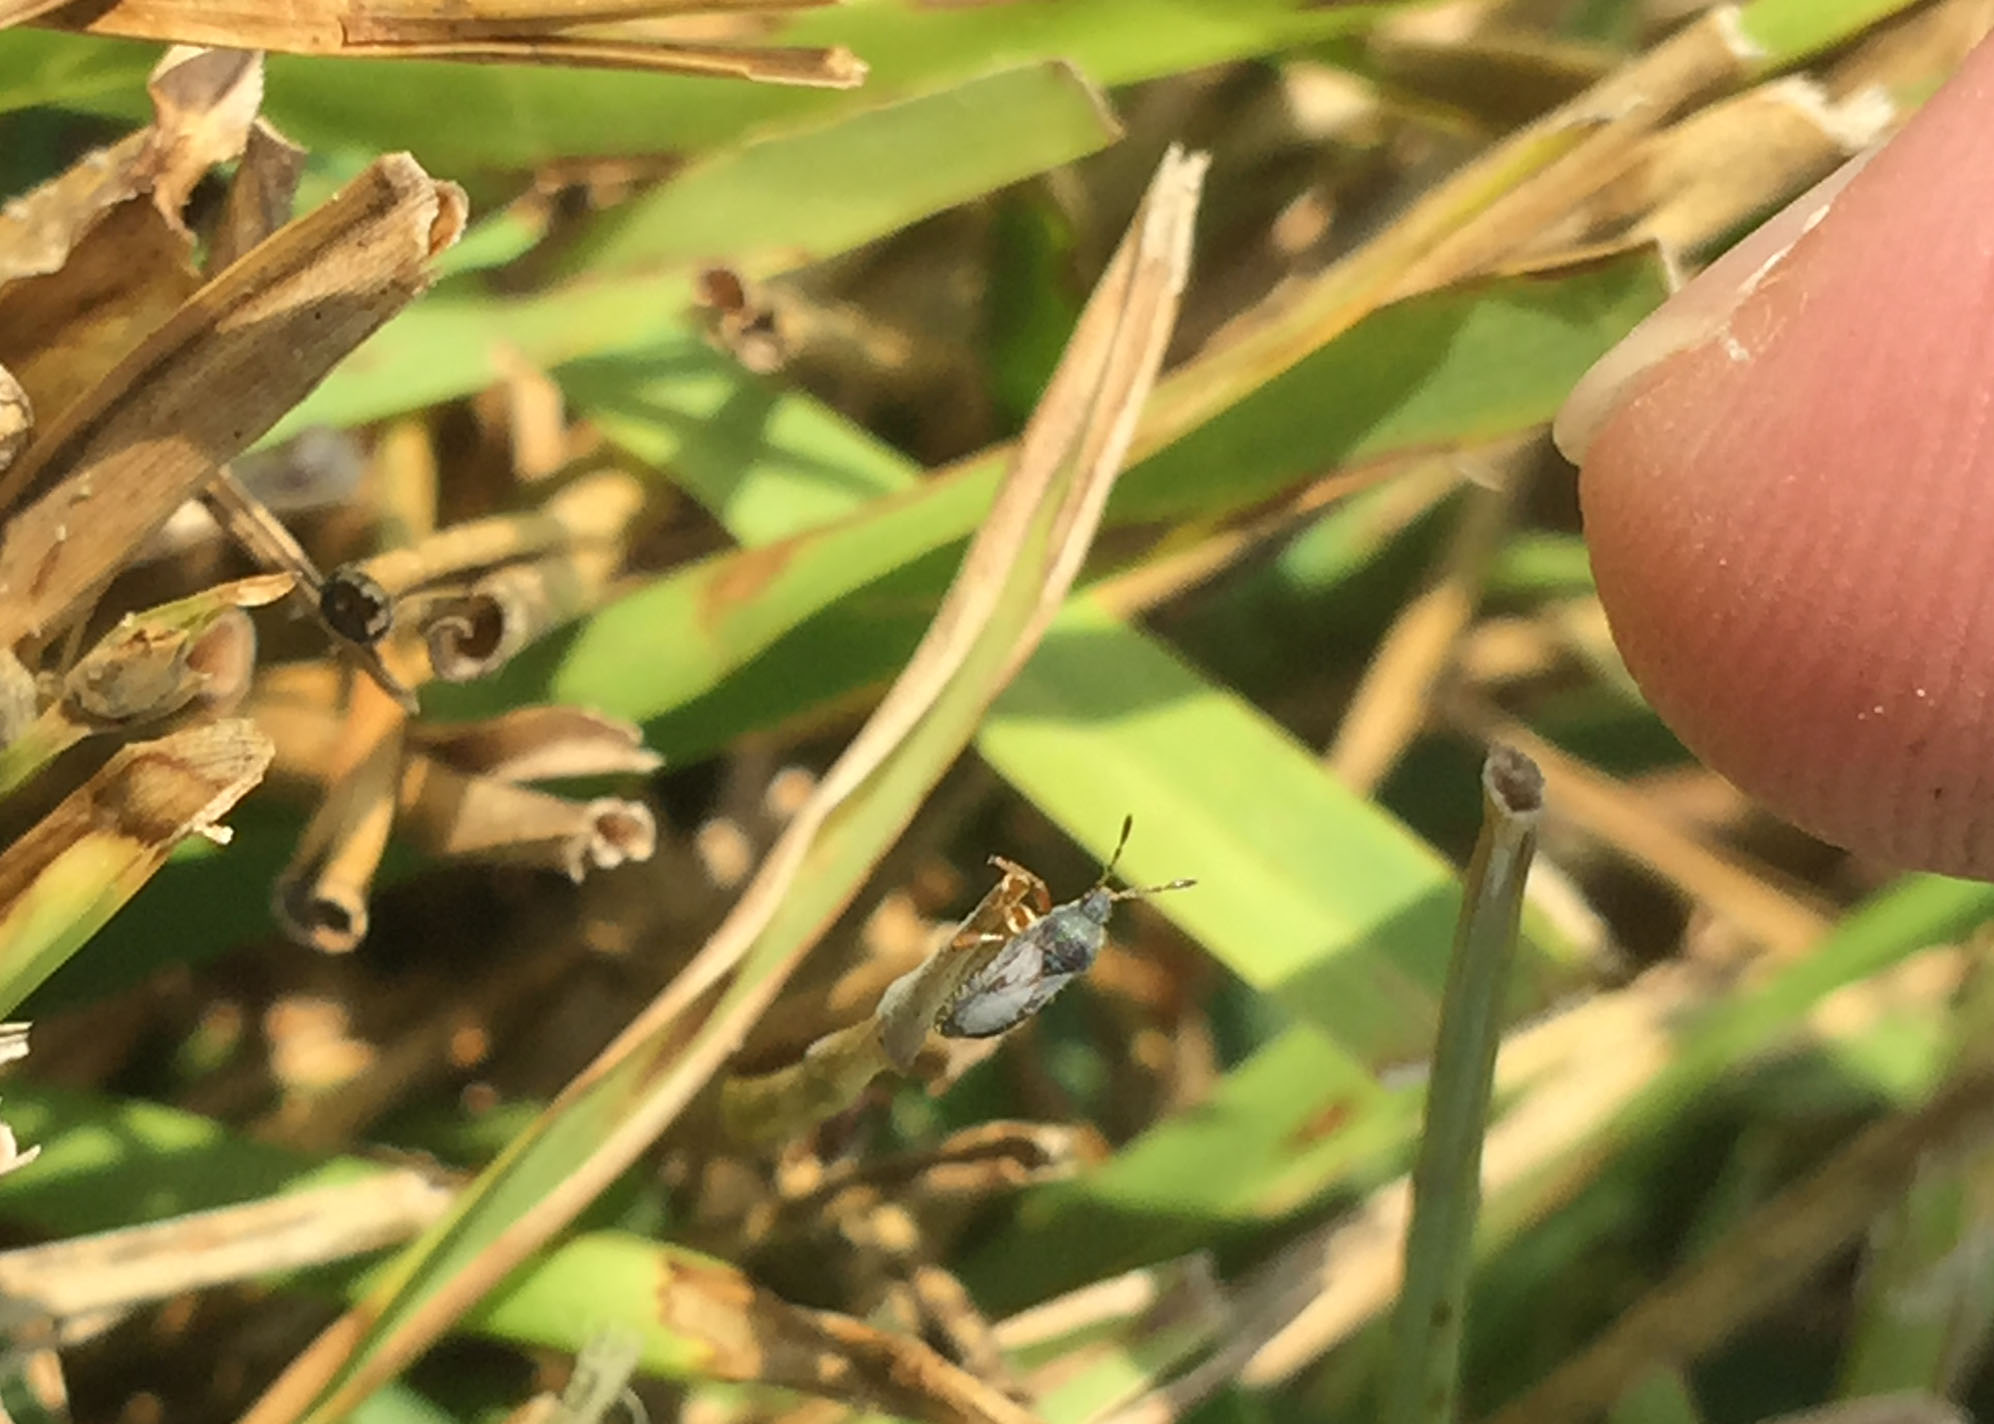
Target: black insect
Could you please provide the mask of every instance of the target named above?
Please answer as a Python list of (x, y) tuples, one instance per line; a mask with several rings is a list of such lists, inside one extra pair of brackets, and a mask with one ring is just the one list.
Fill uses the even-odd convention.
[(319, 601), (321, 615), (332, 630), (352, 642), (366, 644), (376, 643), (389, 632), (393, 623), (393, 599), (382, 585), (356, 565), (348, 564), (334, 569), (325, 577)]
[(1153, 887), (1110, 890), (1107, 885), (1132, 829), (1132, 817), (1125, 819), (1115, 851), (1095, 885), (1078, 899), (1053, 908), (1004, 941), (993, 957), (965, 979), (936, 1027), (945, 1037), (984, 1038), (1002, 1034), (1042, 1009), (1062, 988), (1089, 968), (1102, 947), (1113, 906), (1119, 901), (1188, 887), (1196, 882), (1185, 878)]

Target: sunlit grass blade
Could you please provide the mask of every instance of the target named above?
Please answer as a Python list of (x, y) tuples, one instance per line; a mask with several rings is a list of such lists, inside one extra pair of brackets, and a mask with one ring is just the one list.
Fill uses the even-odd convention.
[(1483, 769), (1484, 823), (1467, 873), (1464, 903), (1449, 966), (1413, 1184), (1412, 1215), (1381, 1416), (1386, 1424), (1451, 1424), (1459, 1415), (1460, 1354), (1481, 1193), (1481, 1163), (1496, 1057), (1505, 1021), (1502, 1007), (1544, 795), (1542, 773), (1521, 753), (1499, 746), (1492, 750)]
[[(781, 43), (801, 47), (843, 46), (868, 66), (867, 84), (856, 90), (810, 90), (661, 76), (405, 61), (315, 59), (271, 56), (270, 114), (284, 132), (314, 149), (343, 146), (414, 150), (425, 163), (454, 168), (530, 167), (573, 156), (649, 154), (664, 144), (683, 154), (701, 154), (739, 141), (744, 134), (813, 124), (880, 104), (959, 85), (997, 67), (1057, 59), (1072, 63), (1104, 85), (1118, 85), (1362, 32), (1386, 6), (1324, 6), (1305, 0), (1187, 0), (1161, 24), (1147, 0), (1012, 0), (1000, 9), (891, 0), (796, 15), (784, 25)], [(138, 45), (30, 31), (14, 33), (0, 55), (0, 109), (54, 103), (117, 112), (135, 91), (154, 52)]]
[(1086, 155), (1113, 141), (1120, 130), (1097, 90), (1072, 67), (1050, 62), (976, 77), (956, 87), (846, 113), (794, 132), (752, 136), (689, 167), (640, 198), (597, 219), (586, 242), (599, 258), (574, 279), (522, 296), (497, 296), (477, 274), (450, 279), (339, 369), (269, 436), (273, 443), (315, 423), (346, 426), (485, 388), (503, 374), (492, 353), (501, 346), (545, 370), (591, 355), (666, 342), (645, 357), (667, 373), (713, 365), (717, 359), (686, 323), (696, 269), (721, 259), (758, 276), (832, 256), (1008, 183)]
[(212, 830), (235, 803), (260, 780), (271, 756), (271, 744), (247, 721), (226, 720), (207, 723), (122, 749), (92, 778), (0, 853), (0, 1016), (11, 1012), (156, 872), (179, 840)]

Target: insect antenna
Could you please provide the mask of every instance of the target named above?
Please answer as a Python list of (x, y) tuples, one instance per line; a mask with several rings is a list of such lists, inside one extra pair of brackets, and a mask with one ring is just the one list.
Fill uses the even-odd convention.
[(1129, 887), (1109, 892), (1111, 900), (1117, 902), (1130, 899), (1149, 897), (1156, 894), (1193, 887), (1198, 883), (1195, 879), (1181, 878), (1165, 883), (1147, 887)]
[(1132, 813), (1126, 815), (1113, 853), (1104, 864), (1095, 888), (1105, 887), (1112, 876), (1132, 832), (1133, 818)]
[[(1179, 879), (1163, 884), (1146, 887), (1129, 887), (1109, 892), (1110, 901), (1117, 902), (1190, 887), (1197, 883), (1192, 879)], [(1094, 889), (1105, 889), (1129, 840), (1134, 819), (1131, 814), (1125, 817), (1114, 852), (1105, 864)]]

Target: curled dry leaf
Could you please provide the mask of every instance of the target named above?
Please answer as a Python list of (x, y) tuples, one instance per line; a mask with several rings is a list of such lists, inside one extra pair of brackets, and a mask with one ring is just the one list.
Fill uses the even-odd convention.
[(644, 501), (643, 485), (636, 477), (618, 470), (600, 470), (579, 477), (534, 509), (455, 524), (413, 544), (386, 551), (356, 566), (392, 597), (400, 597), (420, 589), (467, 582), (499, 568), (590, 545), (619, 543)]
[(210, 722), (121, 749), (104, 767), (0, 855), (0, 1014), (16, 1006), (151, 877), (179, 841), (191, 834), (213, 834), (221, 818), (261, 778), (270, 761), (272, 745), (249, 721), (233, 719)]
[(292, 143), (264, 118), (258, 116), (249, 129), (218, 225), (210, 240), (206, 270), (217, 273), (291, 220), (295, 195), (307, 156), (304, 149)]
[(486, 720), (469, 723), (417, 723), (410, 728), (410, 743), (461, 772), (517, 783), (614, 774), (645, 773), (656, 769), (663, 759), (643, 745), (641, 729), (634, 724), (580, 708), (558, 705), (522, 707)]
[(368, 925), (367, 899), (394, 821), (408, 719), (400, 703), (371, 680), (357, 681), (338, 733), (326, 792), (273, 890), (271, 905), (280, 927), (295, 942), (330, 954), (351, 951), (365, 938)]
[(168, 52), (148, 80), (156, 120), (113, 147), (94, 153), (0, 213), (0, 363), (10, 363), (34, 406), (50, 418), (82, 394), (177, 310), (200, 283), (192, 262), (193, 238), (180, 219), (187, 195), (211, 166), (239, 154), (262, 94), (261, 56), (230, 50), (203, 50), (180, 46)]
[(430, 259), (457, 239), (465, 219), (464, 195), (453, 185), (433, 181), (406, 155), (391, 155), (377, 161), (324, 206), (277, 233), (192, 295), (165, 323), (85, 394), (56, 415), (22, 459), (0, 477), (0, 508), (38, 487), (44, 491), (9, 518), (0, 542), (0, 645), (42, 639), (66, 626), (84, 600), (218, 468), (263, 434), (342, 357), (428, 284)]
[[(670, 17), (737, 8), (726, 1), (690, 4), (685, 0), (584, 0), (559, 5), (498, 0), (469, 0), (443, 11), (425, 0), (297, 0), (284, 5), (218, 11), (210, 0), (114, 0), (32, 13), (35, 23), (78, 32), (141, 39), (187, 39), (203, 43), (295, 53), (352, 56), (423, 57), (627, 68), (815, 86), (850, 87), (862, 82), (866, 67), (847, 50), (767, 47), (748, 43), (705, 42), (663, 24)], [(772, 0), (748, 8), (774, 11), (807, 8), (830, 0)]]
[(472, 681), (497, 671), (534, 640), (595, 606), (621, 558), (620, 551), (595, 546), (565, 555), (502, 568), (482, 577), (462, 593), (438, 597), (424, 612), (421, 631), (434, 675), (448, 682)]
[(4, 472), (13, 462), (27, 442), (33, 428), (33, 406), (25, 390), (17, 379), (4, 365), (0, 365), (0, 472)]
[(293, 585), (289, 574), (269, 574), (238, 580), (144, 612), (128, 614), (65, 676), (60, 705), (69, 717), (92, 729), (109, 730), (157, 721), (193, 706), (233, 708), (246, 693), (255, 667), (255, 631), (243, 609), (269, 605), (287, 594)]
[(399, 801), (404, 827), (433, 854), (498, 859), (558, 870), (579, 882), (591, 871), (649, 859), (656, 848), (655, 822), (649, 809), (639, 802), (610, 797), (575, 801), (486, 777), (468, 776), (425, 756), (412, 756), (404, 762)]
[[(493, 723), (429, 729), (416, 722), (403, 727), (393, 807), (400, 827), (427, 852), (442, 856), (494, 859), (553, 869), (579, 880), (591, 871), (648, 859), (656, 849), (655, 820), (641, 802), (612, 797), (577, 801), (515, 785), (522, 773), (559, 769), (562, 776), (648, 768), (655, 758), (636, 743), (634, 730), (571, 708), (525, 709)], [(272, 775), (294, 789), (328, 788), (326, 807), (342, 797), (338, 789), (361, 765), (366, 740), (353, 732), (353, 721), (336, 715), (338, 672), (320, 663), (275, 668), (261, 680), (249, 708), (276, 748)], [(344, 793), (351, 813), (328, 823), (361, 838), (359, 808), (374, 806), (357, 788)], [(334, 857), (323, 873), (368, 866), (351, 841), (332, 836), (328, 847), (345, 846), (354, 858)], [(451, 763), (453, 744), (473, 765), (486, 756), (497, 757), (487, 775)], [(364, 899), (364, 875), (339, 899), (351, 915)], [(317, 923), (295, 899), (284, 911), (304, 926)], [(301, 848), (293, 867), (298, 875), (320, 864)], [(320, 928), (305, 941), (319, 945)]]
[(262, 55), (240, 46), (208, 49), (177, 43), (158, 62), (147, 84), (156, 115), (151, 146), (146, 162), (156, 206), (176, 220), (194, 186), (212, 166), (240, 155), (263, 98)]
[(602, 470), (578, 477), (536, 509), (458, 524), (353, 566), (352, 576), (365, 578), (391, 602), (418, 590), (432, 591), (418, 622), (433, 674), (448, 681), (466, 681), (490, 674), (537, 638), (599, 604), (624, 559), (626, 534), (645, 501), (641, 483), (627, 472)]
[(256, 634), (244, 609), (268, 604), (283, 596), (292, 585), (288, 575), (267, 575), (231, 582), (150, 610), (127, 615), (63, 677), (57, 698), (36, 717), (37, 696), (34, 679), (11, 654), (13, 699), (31, 715), (0, 747), (0, 795), (24, 783), (60, 754), (90, 735), (132, 733), (184, 715), (233, 711), (247, 693), (255, 670)]

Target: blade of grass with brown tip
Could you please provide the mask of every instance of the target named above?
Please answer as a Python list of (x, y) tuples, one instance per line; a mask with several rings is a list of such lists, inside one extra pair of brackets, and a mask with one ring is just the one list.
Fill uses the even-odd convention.
[(340, 359), (427, 285), (429, 260), (455, 240), (465, 219), (464, 197), (454, 185), (435, 182), (404, 155), (379, 159), (323, 207), (281, 230), (192, 295), (160, 328), (79, 399), (53, 417), (23, 458), (0, 477), (0, 508), (40, 485), (47, 490), (13, 515), (0, 535), (0, 584), (11, 592), (0, 604), (0, 645), (57, 633), (138, 543), (153, 533), (213, 471), (261, 436)]
[(323, 1334), (252, 1409), (246, 1424), (338, 1419), (409, 1363), (639, 1158), (732, 1053), (825, 926), (846, 904), (938, 778), (966, 746), (989, 703), (1065, 591), (1051, 586), (1092, 536), (1093, 486), (1111, 483), (1125, 453), (1127, 427), (1150, 391), (1185, 278), (1203, 161), (1172, 150), (1082, 319), (1014, 466), (921, 645), (898, 681), (777, 842), (734, 910), (677, 980), (591, 1065), (464, 1195), (461, 1206), (395, 1264), (369, 1300)]
[(793, 0), (745, 7), (685, 4), (672, 2), (547, 5), (492, 4), (477, 0), (447, 9), (429, 4), (362, 3), (358, 0), (293, 0), (289, 5), (219, 11), (207, 0), (114, 0), (113, 4), (36, 10), (16, 18), (51, 28), (126, 39), (178, 41), (307, 55), (414, 57), (612, 67), (840, 88), (860, 84), (866, 66), (844, 48), (789, 48), (676, 40), (653, 22), (672, 15), (723, 8), (752, 8), (770, 12), (809, 8), (829, 0)]
[(272, 753), (269, 741), (248, 721), (224, 719), (122, 749), (100, 771), (0, 855), (0, 1015), (13, 1010), (156, 872), (174, 846), (188, 835), (206, 832), (260, 779)]

